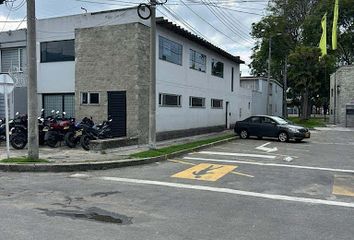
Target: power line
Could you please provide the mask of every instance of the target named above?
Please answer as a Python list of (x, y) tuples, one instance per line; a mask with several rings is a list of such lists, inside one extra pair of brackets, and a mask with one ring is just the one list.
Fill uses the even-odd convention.
[(216, 31), (223, 35), (233, 42), (237, 44), (238, 44), (240, 43), (236, 41), (230, 36), (218, 29), (210, 23), (204, 18), (202, 17), (196, 12), (181, 0), (182, 3), (193, 13), (199, 18), (210, 26)]
[(13, 6), (13, 2), (10, 8), (7, 16), (4, 24), (1, 30), (1, 32), (4, 30), (10, 15), (12, 11)]
[(218, 12), (219, 9), (214, 9), (210, 6), (209, 5), (205, 5), (216, 18), (227, 28), (237, 36), (250, 43), (253, 43), (247, 38), (249, 37), (247, 33), (246, 34), (244, 33), (238, 28), (231, 23), (231, 25), (229, 19), (222, 13)]

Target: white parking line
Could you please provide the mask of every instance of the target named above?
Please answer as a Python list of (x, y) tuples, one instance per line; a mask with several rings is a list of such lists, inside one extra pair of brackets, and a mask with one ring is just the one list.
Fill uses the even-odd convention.
[(273, 155), (267, 155), (253, 154), (241, 153), (223, 152), (204, 151), (197, 152), (201, 154), (216, 155), (232, 156), (245, 157), (250, 157), (261, 158), (270, 159), (274, 159), (277, 157)]
[(354, 203), (343, 202), (318, 199), (288, 196), (284, 195), (268, 194), (253, 192), (239, 190), (227, 188), (223, 188), (213, 187), (198, 185), (184, 184), (167, 182), (147, 180), (135, 179), (124, 178), (112, 177), (100, 177), (97, 179), (108, 181), (114, 181), (118, 182), (138, 184), (145, 185), (149, 185), (169, 187), (183, 189), (191, 189), (196, 190), (213, 192), (224, 193), (242, 196), (246, 196), (267, 199), (296, 202), (311, 204), (324, 205), (343, 207), (354, 208)]
[(220, 159), (199, 158), (191, 157), (184, 157), (183, 159), (193, 160), (200, 161), (206, 161), (230, 163), (234, 163), (245, 164), (254, 165), (265, 166), (278, 167), (295, 168), (302, 169), (319, 170), (324, 171), (339, 172), (350, 173), (354, 173), (354, 170), (344, 169), (327, 168), (317, 167), (306, 166), (296, 165), (281, 164), (271, 163), (256, 162), (240, 161), (236, 160)]

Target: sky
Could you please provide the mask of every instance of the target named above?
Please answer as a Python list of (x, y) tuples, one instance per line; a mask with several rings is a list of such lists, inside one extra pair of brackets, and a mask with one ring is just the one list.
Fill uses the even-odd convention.
[[(157, 16), (162, 16), (168, 19), (190, 31), (202, 37), (217, 46), (236, 56), (239, 56), (247, 63), (240, 66), (243, 77), (251, 74), (248, 66), (254, 42), (249, 33), (251, 30), (252, 23), (257, 22), (266, 14), (266, 7), (269, 0), (167, 0), (166, 4), (157, 6)], [(146, 3), (147, 0), (50, 0), (36, 0), (36, 15), (38, 19), (84, 13), (84, 11), (92, 12), (113, 9), (136, 6), (140, 3)], [(26, 27), (26, 0), (12, 0), (13, 4), (8, 3), (0, 6), (0, 31), (14, 30)]]

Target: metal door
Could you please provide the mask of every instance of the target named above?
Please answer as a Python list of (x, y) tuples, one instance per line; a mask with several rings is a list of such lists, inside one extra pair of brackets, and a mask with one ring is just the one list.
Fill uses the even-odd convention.
[(111, 128), (113, 137), (122, 137), (126, 136), (126, 92), (124, 91), (111, 91), (106, 93), (108, 93), (108, 117), (112, 119)]

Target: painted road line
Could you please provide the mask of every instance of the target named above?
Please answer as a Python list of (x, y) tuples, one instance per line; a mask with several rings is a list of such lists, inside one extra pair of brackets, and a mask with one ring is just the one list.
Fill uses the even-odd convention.
[(177, 183), (157, 181), (136, 179), (123, 178), (113, 177), (98, 177), (98, 179), (106, 181), (112, 181), (124, 183), (128, 183), (144, 185), (162, 186), (167, 187), (183, 189), (188, 189), (204, 191), (231, 194), (235, 195), (251, 197), (283, 201), (297, 202), (301, 203), (323, 205), (343, 207), (354, 208), (354, 203), (335, 201), (318, 199), (310, 198), (296, 197), (284, 195), (268, 194), (246, 191), (227, 188), (209, 187), (211, 186), (194, 185)]
[(274, 152), (279, 150), (275, 147), (271, 148), (265, 147), (270, 144), (272, 143), (270, 142), (268, 142), (260, 146), (256, 147), (256, 149), (268, 152), (268, 153), (270, 152)]
[[(193, 166), (197, 165), (197, 164), (184, 161), (180, 160), (175, 160), (171, 159), (173, 160), (167, 160), (170, 162), (178, 163), (188, 165), (193, 165)], [(239, 172), (233, 171), (229, 173), (241, 176), (253, 178), (255, 176)]]
[(223, 152), (204, 151), (197, 152), (201, 154), (216, 155), (232, 156), (245, 157), (250, 157), (261, 158), (270, 159), (274, 159), (277, 157), (273, 155), (267, 155), (253, 154), (241, 153)]
[(218, 159), (200, 158), (188, 157), (184, 157), (184, 159), (191, 160), (199, 161), (203, 161), (229, 163), (235, 163), (252, 165), (265, 166), (278, 167), (295, 168), (300, 169), (319, 170), (324, 171), (339, 172), (350, 173), (354, 173), (354, 170), (346, 169), (325, 168), (319, 167), (304, 166), (298, 165), (279, 164), (273, 163), (254, 162), (244, 161), (233, 160), (223, 159)]
[(227, 174), (231, 172), (235, 169), (237, 168), (237, 166), (227, 165), (220, 165), (216, 164), (202, 163), (203, 164), (199, 164), (181, 172), (175, 174), (170, 177), (176, 178), (191, 179), (195, 180), (212, 181), (216, 181)]
[[(234, 150), (234, 148), (222, 147), (221, 147), (215, 146), (217, 147), (213, 147), (213, 149), (217, 149), (225, 151), (230, 151)], [(299, 157), (287, 154), (287, 155), (284, 154), (272, 153), (272, 155), (280, 156), (282, 157), (286, 157), (299, 158)], [(245, 152), (254, 153), (254, 152), (253, 148), (252, 150), (242, 150)], [(304, 151), (308, 151), (310, 150), (306, 150)], [(287, 150), (286, 148), (285, 150)]]

